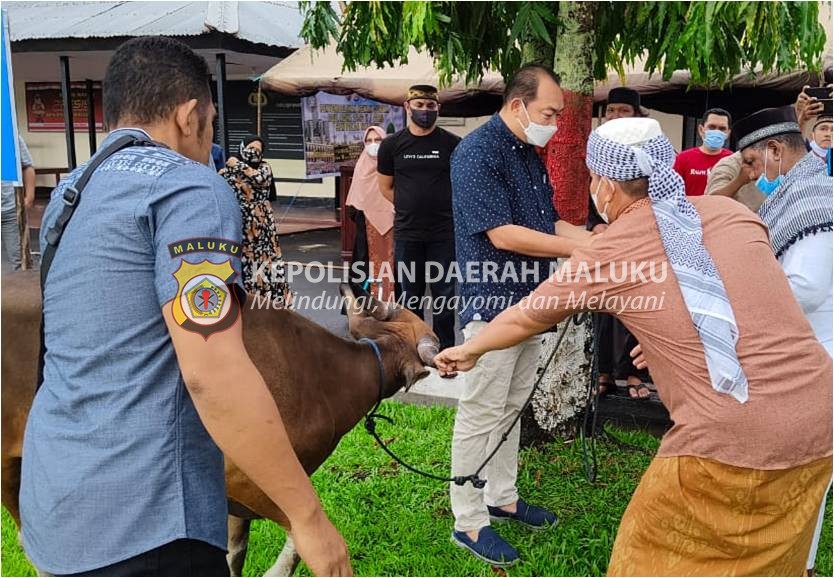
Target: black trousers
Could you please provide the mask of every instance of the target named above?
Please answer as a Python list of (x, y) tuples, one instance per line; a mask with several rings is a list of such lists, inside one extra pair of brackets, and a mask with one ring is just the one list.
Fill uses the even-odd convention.
[(69, 576), (114, 576), (118, 577), (149, 576), (230, 576), (225, 551), (200, 540), (180, 539), (161, 546), (123, 561), (105, 567)]
[(598, 326), (596, 331), (599, 373), (608, 375), (613, 379), (625, 379), (630, 376), (638, 377), (643, 382), (650, 381), (649, 370), (636, 368), (633, 364), (630, 351), (639, 344), (636, 339), (620, 321), (608, 314), (594, 314), (595, 322)]
[[(449, 266), (455, 261), (455, 246), (453, 240), (443, 241), (415, 241), (395, 239), (395, 260), (398, 277), (396, 287), (397, 299), (422, 319), (423, 311), (420, 303), (428, 287), (431, 293), (432, 303), (433, 330), (439, 339), (441, 350), (455, 345), (455, 304), (453, 298), (456, 292), (454, 279), (448, 280)], [(427, 262), (437, 262), (442, 270), (442, 277), (435, 268), (427, 270)], [(401, 271), (401, 267), (414, 272), (413, 281)], [(443, 278), (430, 283), (426, 282), (429, 276)]]
[[(352, 207), (347, 207), (351, 213), (351, 218), (355, 224), (355, 233), (354, 244), (352, 254), (351, 269), (349, 278), (351, 283), (360, 286), (364, 284), (368, 277), (368, 272), (369, 252), (367, 241), (366, 224), (366, 219), (363, 212)], [(360, 273), (360, 276), (355, 276), (353, 272), (356, 268)], [(358, 263), (356, 267), (352, 265)]]

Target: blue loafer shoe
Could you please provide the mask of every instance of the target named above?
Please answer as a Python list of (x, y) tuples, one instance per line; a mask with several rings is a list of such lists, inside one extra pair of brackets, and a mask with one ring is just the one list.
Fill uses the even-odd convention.
[(516, 563), (519, 559), (519, 553), (488, 525), (480, 529), (477, 541), (472, 541), (466, 532), (453, 531), (451, 539), (454, 544), (469, 551), (479, 559), (493, 566), (500, 567), (508, 567)]
[(505, 511), (497, 507), (488, 506), (489, 515), (491, 520), (496, 522), (515, 521), (537, 530), (547, 528), (556, 525), (558, 521), (557, 516), (551, 512), (542, 508), (528, 504), (519, 498), (517, 505), (517, 510), (513, 513)]

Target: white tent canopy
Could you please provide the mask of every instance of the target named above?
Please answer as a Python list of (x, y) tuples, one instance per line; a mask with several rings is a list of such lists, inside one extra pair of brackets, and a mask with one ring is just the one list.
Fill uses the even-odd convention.
[[(429, 53), (419, 53), (412, 47), (408, 57), (408, 62), (395, 67), (371, 68), (359, 68), (355, 71), (342, 71), (343, 59), (336, 51), (336, 45), (332, 44), (323, 50), (315, 51), (308, 45), (301, 48), (262, 75), (261, 80), (263, 88), (287, 95), (308, 96), (320, 90), (328, 93), (345, 95), (353, 93), (385, 103), (398, 104), (405, 100), (409, 86), (416, 84), (427, 84), (439, 86), (439, 78)], [(476, 86), (467, 86), (460, 80), (442, 89), (439, 96), (441, 102), (456, 102), (464, 100), (478, 92), (501, 94), (504, 84), (500, 74), (490, 73)]]
[[(397, 104), (404, 101), (409, 86), (415, 84), (432, 84), (439, 87), (439, 78), (430, 55), (411, 50), (406, 64), (396, 67), (360, 68), (355, 71), (342, 71), (343, 59), (332, 44), (322, 51), (314, 51), (310, 46), (304, 46), (266, 72), (260, 79), (264, 88), (286, 95), (305, 96), (320, 91), (336, 94), (356, 94), (383, 102)], [(594, 102), (604, 102), (611, 88), (625, 84), (646, 96), (667, 93), (682, 93), (687, 91), (691, 76), (688, 71), (676, 71), (669, 81), (663, 81), (659, 73), (651, 75), (641, 71), (642, 63), (635, 63), (622, 82), (617, 74), (610, 74), (607, 80), (596, 84), (594, 92)], [(816, 77), (806, 72), (798, 71), (786, 74), (739, 74), (730, 82), (733, 89), (753, 88), (781, 92), (797, 92), (806, 84), (811, 84)], [(444, 103), (457, 103), (482, 93), (501, 95), (505, 85), (500, 74), (490, 71), (477, 86), (465, 85), (460, 79), (440, 91), (440, 100)], [(824, 67), (831, 68), (830, 51), (825, 59)]]

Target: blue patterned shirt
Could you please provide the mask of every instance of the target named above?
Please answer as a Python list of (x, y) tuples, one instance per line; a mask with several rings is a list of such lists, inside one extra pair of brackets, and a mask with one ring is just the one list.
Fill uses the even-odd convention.
[[(548, 234), (555, 234), (555, 223), (559, 218), (552, 203), (552, 188), (544, 165), (534, 147), (521, 141), (509, 129), (496, 113), (489, 121), (465, 137), (454, 151), (451, 161), (451, 173), (457, 261), (464, 281), (459, 284), (460, 303), (459, 310), (461, 327), (474, 320), (488, 321), (530, 293), (549, 276), (554, 260), (530, 257), (496, 248), (489, 240), (486, 231), (505, 225), (517, 225)], [(490, 276), (484, 267), (491, 267), (498, 274)], [(467, 272), (467, 263), (473, 273)]]
[[(226, 549), (226, 498), (222, 454), (204, 428), (183, 381), (161, 308), (177, 294), (178, 286), (174, 274), (184, 262), (228, 263), (240, 273), (240, 258), (210, 251), (176, 255), (168, 246), (183, 240), (219, 238), (241, 243), (241, 212), (231, 189), (214, 170), (163, 147), (129, 147), (109, 157), (93, 175), (62, 238), (51, 269), (44, 295), (46, 353), (43, 384), (34, 400), (25, 431), (20, 499), (24, 548), (36, 567), (55, 575), (85, 572), (121, 561), (183, 537), (199, 540)], [(63, 207), (62, 195), (67, 185), (76, 181), (84, 168), (79, 166), (54, 190), (41, 227), (41, 242)], [(126, 131), (122, 128), (108, 136), (103, 146)], [(142, 131), (128, 129), (139, 137), (148, 138)]]

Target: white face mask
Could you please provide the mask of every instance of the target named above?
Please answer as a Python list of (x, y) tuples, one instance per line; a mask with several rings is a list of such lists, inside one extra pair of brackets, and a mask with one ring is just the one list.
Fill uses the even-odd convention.
[(824, 148), (817, 144), (814, 140), (810, 140), (809, 143), (811, 148), (818, 156), (823, 157), (827, 155), (829, 148)]
[(597, 198), (598, 196), (599, 190), (603, 182), (603, 178), (600, 178), (595, 192), (591, 193), (591, 197), (597, 211), (601, 219), (607, 224), (609, 223), (609, 218), (607, 214), (607, 209), (610, 204), (610, 199), (606, 203), (604, 207), (600, 209)]
[(524, 127), (520, 120), (516, 119), (519, 124), (523, 129), (527, 142), (535, 146), (544, 147), (557, 131), (557, 126), (553, 125), (541, 125), (533, 122), (530, 118), (529, 114), (523, 101), (522, 106), (528, 121), (528, 126)]
[(380, 143), (370, 143), (365, 146), (365, 149), (370, 157), (377, 157), (380, 146)]

